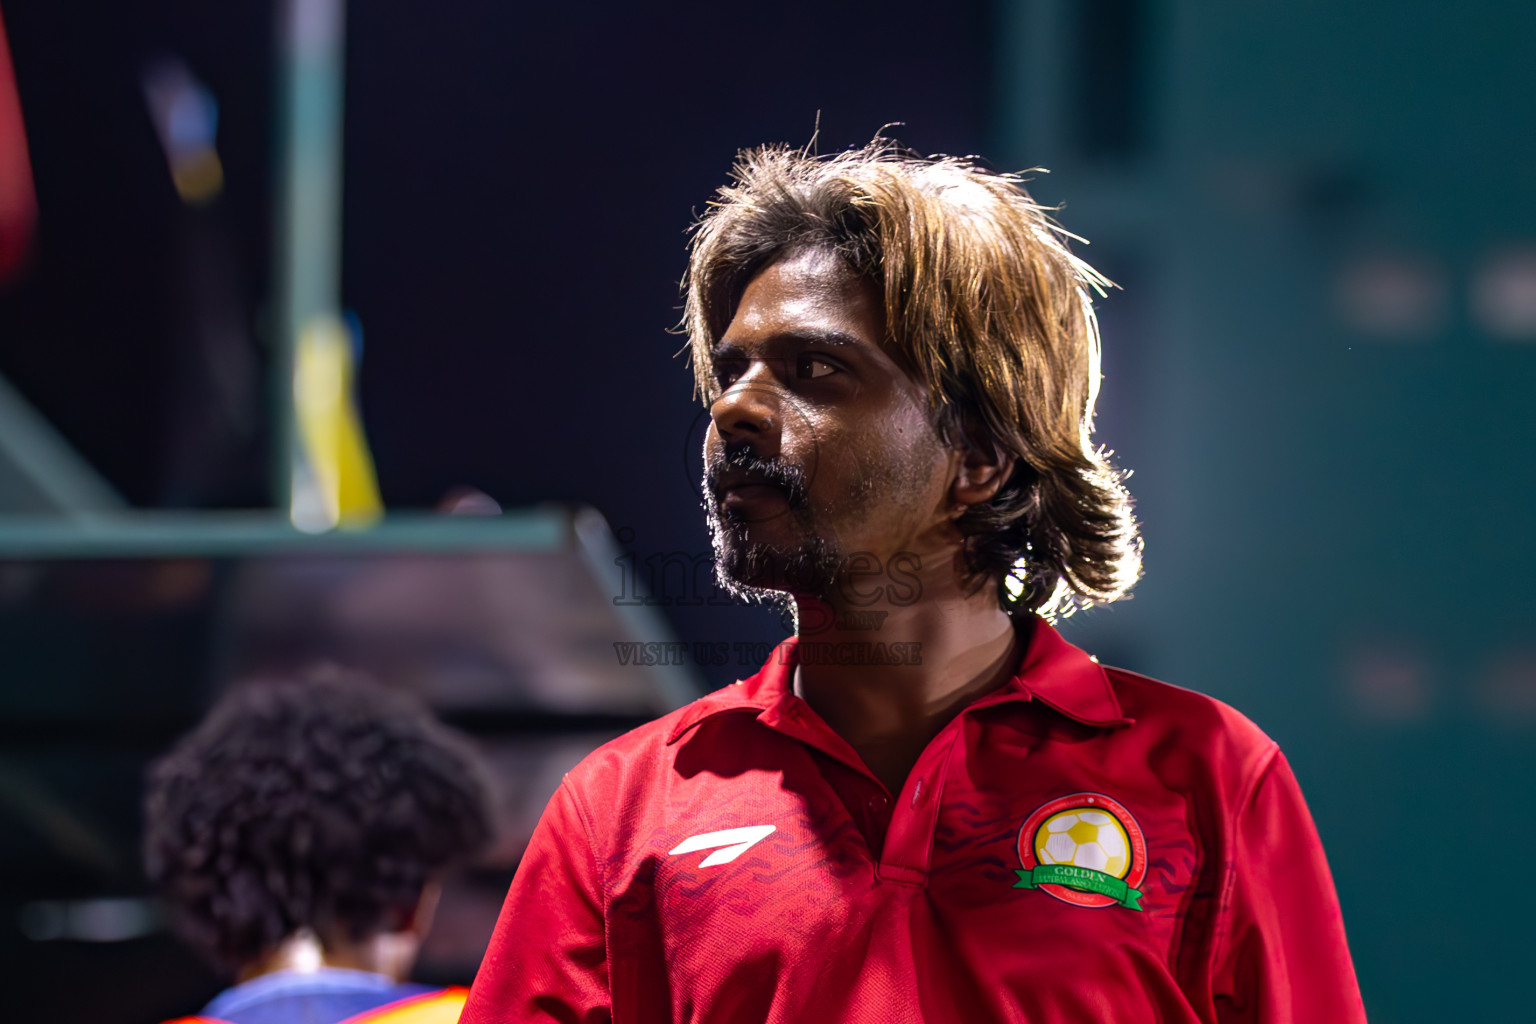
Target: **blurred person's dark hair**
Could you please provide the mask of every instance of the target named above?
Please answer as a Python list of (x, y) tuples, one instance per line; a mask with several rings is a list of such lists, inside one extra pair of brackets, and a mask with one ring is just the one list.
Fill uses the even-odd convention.
[(888, 351), (928, 392), (935, 430), (946, 443), (1013, 455), (1016, 468), (994, 499), (969, 509), (957, 522), (966, 537), (966, 571), (979, 581), (996, 580), (1003, 606), (1056, 615), (1123, 596), (1140, 576), (1141, 543), (1122, 475), (1089, 440), (1100, 375), (1099, 337), (1089, 291), (1109, 283), (1067, 249), (1067, 235), (1028, 194), (1017, 176), (993, 173), (965, 159), (922, 157), (879, 138), (862, 148), (820, 158), (784, 145), (746, 151), (696, 229), (686, 284), (686, 321), (698, 391), (707, 403), (719, 396), (710, 356), (753, 277), (777, 260), (811, 249), (836, 253), (855, 272), (883, 288)]
[(325, 667), (294, 678), (254, 678), (235, 685), (196, 729), (150, 768), (145, 806), (146, 871), (170, 907), (174, 927), (195, 947), (223, 968), (238, 972), (306, 928), (326, 947), (354, 944), (410, 925), (428, 885), (450, 867), (469, 859), (487, 843), (492, 831), (488, 777), (466, 740), (437, 722), (414, 698), (373, 684), (365, 678)]

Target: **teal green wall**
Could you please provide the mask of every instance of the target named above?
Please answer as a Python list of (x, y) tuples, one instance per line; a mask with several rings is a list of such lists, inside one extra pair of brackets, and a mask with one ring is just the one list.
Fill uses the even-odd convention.
[[(1526, 1019), (1526, 973), (1536, 961), (1536, 598), (1536, 338), (1500, 338), (1472, 312), (1481, 267), (1502, 252), (1536, 245), (1536, 3), (1146, 1), (1138, 44), (1146, 65), (1133, 97), (1147, 112), (1140, 150), (1098, 158), (1083, 152), (1076, 100), (1084, 73), (1074, 31), (1115, 32), (1108, 20), (1136, 5), (1076, 0), (1018, 0), (999, 9), (995, 164), (1052, 168), (1035, 186), (1069, 228), (1094, 242), (1081, 252), (1125, 286), (1102, 304), (1106, 349), (1101, 438), (1130, 467), (1147, 534), (1146, 578), (1131, 602), (1067, 622), (1068, 634), (1106, 658), (1232, 702), (1278, 739), (1296, 766), (1330, 854), (1368, 1007), (1375, 1022)], [(1351, 270), (1378, 261), (1420, 269), (1410, 329), (1386, 335), (1353, 322), (1337, 296)]]

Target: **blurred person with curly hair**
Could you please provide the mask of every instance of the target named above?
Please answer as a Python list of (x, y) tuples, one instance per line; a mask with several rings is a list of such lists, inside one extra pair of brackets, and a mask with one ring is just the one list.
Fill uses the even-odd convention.
[(257, 678), (235, 685), (190, 735), (150, 768), (145, 806), (147, 874), (163, 896), (176, 929), (198, 952), (237, 980), (191, 1020), (252, 1024), (331, 1024), (342, 1020), (446, 1022), (456, 1021), (464, 990), (440, 990), (405, 982), (431, 920), (443, 873), (476, 854), (492, 837), (488, 779), (475, 752), (411, 697), (335, 671), (321, 670), (299, 678)]
[(757, 673), (601, 747), (564, 778), (524, 855), (465, 1009), (464, 1024), (540, 1021), (816, 1024), (929, 1022), (1359, 1024), (1364, 1015), (1327, 860), (1294, 776), (1274, 742), (1237, 711), (1211, 698), (1101, 664), (1055, 631), (1054, 619), (1125, 597), (1141, 573), (1142, 542), (1123, 474), (1091, 437), (1101, 354), (1091, 294), (1107, 285), (1018, 179), (964, 159), (920, 156), (882, 140), (823, 158), (780, 145), (745, 152), (694, 232), (684, 314), (697, 390), (707, 409), (705, 504), (719, 582), (742, 595), (788, 603), (797, 628)]

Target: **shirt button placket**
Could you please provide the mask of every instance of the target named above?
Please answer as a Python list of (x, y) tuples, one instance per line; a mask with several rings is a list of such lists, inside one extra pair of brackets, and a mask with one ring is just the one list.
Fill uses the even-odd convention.
[(921, 885), (926, 885), (932, 854), (932, 847), (950, 755), (960, 734), (958, 726), (953, 723), (928, 746), (914, 768), (899, 802), (892, 813), (877, 874), (882, 880)]

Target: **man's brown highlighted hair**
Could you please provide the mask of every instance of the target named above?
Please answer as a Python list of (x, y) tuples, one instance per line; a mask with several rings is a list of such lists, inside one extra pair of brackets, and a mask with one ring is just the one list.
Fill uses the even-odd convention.
[(966, 571), (978, 580), (996, 580), (1004, 606), (1058, 616), (1124, 596), (1140, 575), (1141, 542), (1123, 476), (1089, 440), (1100, 375), (1100, 341), (1089, 289), (1103, 293), (1108, 281), (1068, 250), (1068, 234), (1027, 194), (1019, 176), (991, 172), (966, 159), (919, 156), (879, 137), (863, 148), (820, 157), (783, 145), (742, 152), (731, 176), (696, 226), (686, 281), (686, 319), (697, 391), (707, 404), (719, 396), (710, 356), (752, 277), (777, 260), (804, 250), (832, 250), (856, 272), (883, 286), (887, 351), (927, 388), (935, 429), (946, 443), (1015, 456), (1013, 474), (992, 501), (970, 508), (957, 522), (966, 539)]

